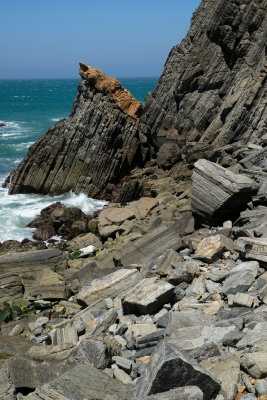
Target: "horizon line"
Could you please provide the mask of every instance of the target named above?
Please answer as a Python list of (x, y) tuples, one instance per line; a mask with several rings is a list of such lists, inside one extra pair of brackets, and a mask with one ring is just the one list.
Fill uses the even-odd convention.
[[(0, 81), (7, 80), (70, 80), (68, 79), (82, 80), (81, 78), (77, 77), (68, 77), (64, 78), (60, 77), (48, 77), (30, 78), (21, 78), (17, 77), (19, 78), (0, 78)], [(110, 75), (115, 77), (118, 79), (148, 79), (146, 78), (153, 79), (157, 79), (161, 76), (120, 76)]]

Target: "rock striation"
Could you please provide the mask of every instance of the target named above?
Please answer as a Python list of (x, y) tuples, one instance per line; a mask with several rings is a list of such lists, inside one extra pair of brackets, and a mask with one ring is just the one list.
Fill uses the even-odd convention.
[(203, 0), (197, 11), (193, 15), (191, 28), (183, 41), (172, 49), (166, 62), (164, 71), (154, 92), (150, 93), (146, 101), (142, 120), (151, 128), (152, 134), (158, 136), (159, 140), (181, 143), (190, 142), (205, 142), (220, 146), (234, 141), (241, 140), (245, 142), (261, 143), (263, 137), (266, 133), (267, 112), (266, 93), (267, 62), (266, 55), (267, 15), (267, 4), (266, 0), (259, 1), (247, 0), (230, 1), (226, 0)]
[(9, 194), (22, 193), (38, 193), (54, 195), (73, 190), (77, 193), (83, 192), (93, 197), (108, 197), (116, 187), (117, 183), (134, 168), (143, 165), (150, 157), (150, 152), (154, 150), (149, 145), (149, 129), (139, 119), (142, 112), (142, 104), (135, 99), (115, 78), (107, 77), (99, 70), (80, 63), (81, 82), (78, 89), (79, 93), (74, 103), (70, 117), (60, 121), (29, 149), (28, 154), (8, 179), (6, 184), (10, 183)]

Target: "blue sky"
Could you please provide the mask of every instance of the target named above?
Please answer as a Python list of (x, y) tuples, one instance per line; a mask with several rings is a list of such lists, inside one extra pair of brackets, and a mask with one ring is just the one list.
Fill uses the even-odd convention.
[(102, 69), (106, 74), (121, 77), (159, 76), (171, 47), (181, 41), (188, 29), (193, 11), (199, 6), (201, 0), (58, 0), (0, 0), (0, 79), (19, 78), (66, 78), (77, 77), (78, 62), (81, 61)]

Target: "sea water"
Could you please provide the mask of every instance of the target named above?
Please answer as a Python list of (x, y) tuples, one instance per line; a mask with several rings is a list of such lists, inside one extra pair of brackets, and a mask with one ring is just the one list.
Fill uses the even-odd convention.
[[(11, 239), (20, 241), (26, 238), (32, 238), (32, 229), (25, 227), (41, 210), (54, 202), (59, 201), (68, 206), (75, 206), (81, 208), (84, 212), (89, 214), (102, 207), (107, 203), (89, 198), (85, 194), (76, 195), (72, 192), (53, 197), (34, 194), (28, 194), (8, 195), (7, 189), (2, 189), (2, 183), (8, 175), (19, 163), (25, 155), (29, 147), (38, 139), (57, 121), (68, 116), (74, 99), (77, 94), (78, 79), (52, 79), (50, 80), (0, 80), (0, 124), (4, 123), (6, 127), (0, 127), (0, 242)], [(121, 82), (138, 100), (144, 102), (147, 93), (154, 89), (157, 82), (157, 78), (121, 78)]]

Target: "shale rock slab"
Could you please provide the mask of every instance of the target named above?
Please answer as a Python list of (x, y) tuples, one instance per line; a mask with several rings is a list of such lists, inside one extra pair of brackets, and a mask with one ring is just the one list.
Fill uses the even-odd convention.
[(195, 216), (201, 220), (212, 222), (213, 224), (222, 222), (228, 219), (234, 218), (239, 215), (239, 213), (245, 209), (247, 203), (256, 192), (257, 188), (257, 184), (245, 175), (235, 174), (217, 164), (211, 162), (207, 160), (201, 159), (196, 162), (193, 175), (192, 202), (192, 210)]

